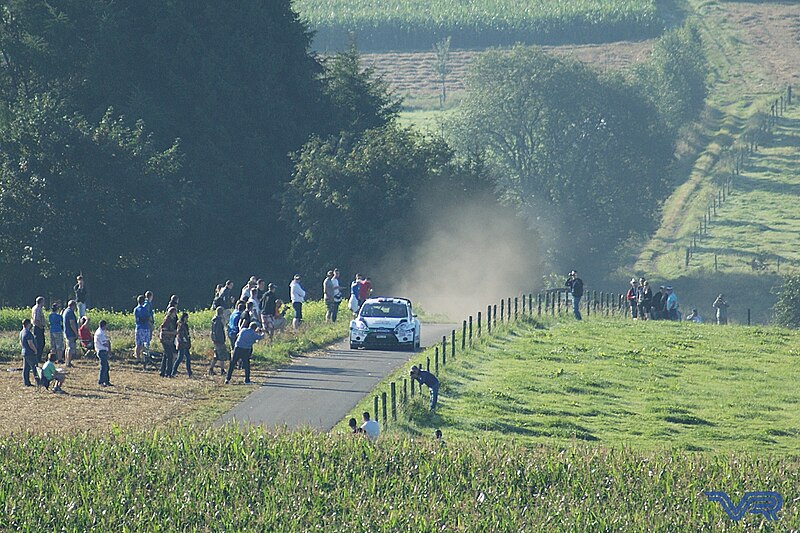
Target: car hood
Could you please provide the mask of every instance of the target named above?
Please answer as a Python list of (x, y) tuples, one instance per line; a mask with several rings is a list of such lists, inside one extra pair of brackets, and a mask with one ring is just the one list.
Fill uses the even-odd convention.
[(366, 323), (369, 328), (394, 328), (404, 319), (394, 318), (373, 318), (361, 318), (360, 320)]

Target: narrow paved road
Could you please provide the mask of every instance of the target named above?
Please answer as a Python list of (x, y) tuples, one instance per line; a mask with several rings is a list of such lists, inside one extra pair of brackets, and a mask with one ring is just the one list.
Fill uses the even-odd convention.
[[(355, 405), (385, 377), (402, 364), (406, 363), (415, 355), (408, 352), (367, 350), (350, 350), (346, 340), (330, 348), (325, 355), (310, 357), (299, 357), (289, 366), (279, 371), (218, 421), (220, 425), (232, 420), (271, 427), (286, 427), (291, 428), (309, 427), (327, 431), (351, 412)], [(440, 342), (443, 336), (448, 335), (456, 326), (445, 324), (422, 324), (422, 347)]]

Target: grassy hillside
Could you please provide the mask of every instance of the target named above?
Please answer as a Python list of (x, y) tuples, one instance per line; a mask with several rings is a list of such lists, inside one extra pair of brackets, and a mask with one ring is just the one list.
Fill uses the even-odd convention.
[[(374, 445), (362, 437), (300, 433), (271, 435), (259, 430), (240, 431), (232, 428), (202, 431), (180, 428), (168, 432), (112, 433), (97, 438), (81, 435), (65, 438), (14, 436), (0, 439), (0, 529), (7, 531), (303, 531), (317, 529), (324, 531), (643, 531), (738, 530), (742, 525), (785, 531), (795, 526), (800, 516), (795, 499), (800, 465), (796, 457), (777, 456), (767, 460), (748, 455), (702, 455), (680, 452), (661, 454), (570, 445), (557, 447), (528, 446), (507, 442), (501, 445), (482, 439), (441, 444), (427, 439), (383, 438)], [(718, 503), (708, 503), (704, 490), (725, 490), (737, 501), (746, 490), (777, 490), (787, 502), (776, 523), (764, 523), (761, 516), (747, 515), (735, 528)]]
[(566, 319), (546, 328), (521, 322), (504, 333), (459, 358), (442, 373), (441, 406), (433, 416), (426, 412), (424, 399), (416, 399), (407, 412), (405, 421), (396, 429), (414, 434), (430, 434), (436, 427), (457, 438), (494, 437), (504, 441), (510, 437), (526, 442), (557, 445), (572, 441), (583, 441), (616, 448), (702, 450), (725, 452), (796, 453), (800, 424), (796, 386), (800, 376), (797, 361), (800, 356), (800, 333), (779, 328), (705, 325), (669, 322), (643, 322), (592, 318), (581, 323)]
[[(750, 161), (742, 175), (734, 183), (733, 194), (717, 212), (710, 225), (708, 234), (699, 239), (689, 267), (685, 267), (685, 252), (711, 199), (718, 194), (720, 180), (731, 173), (724, 156), (726, 150), (741, 144), (740, 137), (752, 116), (781, 94), (800, 64), (800, 51), (790, 21), (800, 15), (800, 5), (785, 3), (742, 4), (690, 0), (689, 4), (697, 10), (696, 20), (702, 28), (714, 70), (714, 84), (710, 95), (703, 136), (705, 146), (687, 173), (688, 177), (665, 202), (661, 226), (650, 241), (642, 246), (629, 271), (673, 284), (684, 297), (684, 307), (696, 307), (707, 313), (716, 294), (724, 293), (731, 299), (733, 320), (745, 323), (749, 307), (753, 322), (769, 323), (775, 298), (771, 291), (784, 273), (798, 266), (795, 242), (799, 222), (794, 205), (799, 183), (797, 149), (800, 132), (800, 110), (796, 103), (779, 123), (774, 135)], [(755, 269), (749, 266), (754, 258), (765, 261), (767, 267)]]
[(657, 34), (663, 26), (654, 0), (572, 0), (561, 2), (535, 0), (522, 3), (509, 0), (483, 0), (466, 2), (453, 0), (394, 0), (390, 2), (374, 0), (295, 0), (294, 7), (315, 32), (315, 48), (322, 50), (342, 49), (354, 35), (362, 50), (430, 50), (433, 43), (449, 35), (453, 35), (453, 46), (460, 48), (498, 46), (523, 42), (540, 44), (602, 42), (651, 37)]

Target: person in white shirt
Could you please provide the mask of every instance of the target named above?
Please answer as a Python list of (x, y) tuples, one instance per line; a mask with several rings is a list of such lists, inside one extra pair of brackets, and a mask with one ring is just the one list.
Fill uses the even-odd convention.
[(290, 290), (291, 300), (295, 315), (293, 321), (293, 327), (296, 331), (298, 329), (302, 320), (302, 306), (306, 293), (302, 287), (300, 282), (301, 276), (297, 273), (290, 284)]
[(109, 377), (109, 364), (108, 360), (111, 349), (111, 344), (105, 330), (107, 323), (105, 320), (101, 320), (97, 329), (94, 335), (94, 345), (100, 365), (98, 384), (104, 387), (112, 386)]
[(334, 268), (334, 274), (332, 280), (334, 287), (334, 299), (335, 305), (332, 310), (332, 322), (336, 322), (338, 317), (338, 310), (340, 303), (343, 300), (342, 295), (340, 283), (340, 272), (338, 268)]
[(370, 439), (374, 441), (378, 438), (379, 434), (379, 426), (376, 420), (371, 420), (369, 412), (363, 412), (363, 419), (364, 421), (361, 427)]

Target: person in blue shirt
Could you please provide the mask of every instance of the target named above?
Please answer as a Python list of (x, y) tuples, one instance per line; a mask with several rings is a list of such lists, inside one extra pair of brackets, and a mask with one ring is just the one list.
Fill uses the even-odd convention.
[(142, 356), (144, 347), (149, 345), (152, 336), (151, 331), (151, 310), (145, 305), (147, 301), (144, 295), (137, 296), (137, 305), (134, 310), (135, 328), (135, 356), (138, 361)]
[(50, 340), (51, 352), (57, 355), (57, 361), (63, 362), (64, 352), (63, 319), (59, 311), (60, 306), (57, 302), (51, 305), (51, 312), (48, 317), (49, 325)]
[(258, 328), (257, 323), (252, 322), (248, 328), (243, 328), (236, 338), (233, 354), (228, 369), (225, 384), (229, 384), (234, 369), (237, 363), (241, 360), (243, 369), (245, 374), (245, 384), (250, 384), (250, 357), (252, 356), (253, 346), (257, 341), (263, 339), (265, 335), (264, 329)]
[(437, 405), (439, 386), (439, 380), (435, 375), (416, 366), (412, 366), (410, 374), (411, 378), (429, 387), (431, 397), (430, 402), (430, 410), (433, 411)]
[(237, 306), (235, 311), (231, 315), (228, 321), (227, 333), (231, 344), (231, 351), (235, 351), (235, 345), (241, 326), (242, 316), (246, 308), (244, 303), (240, 302)]

